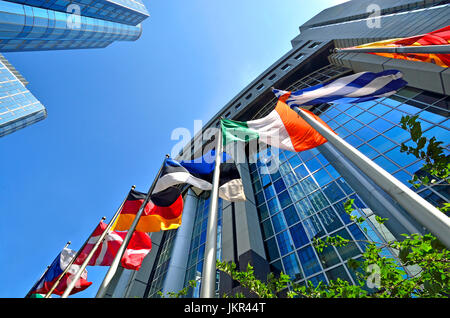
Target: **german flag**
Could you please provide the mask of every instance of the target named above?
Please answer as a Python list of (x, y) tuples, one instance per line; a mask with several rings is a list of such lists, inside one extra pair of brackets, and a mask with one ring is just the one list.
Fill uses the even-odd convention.
[[(397, 47), (420, 46), (443, 45), (450, 45), (450, 25), (441, 29), (428, 33), (406, 38), (399, 38), (380, 41), (366, 44), (354, 47), (355, 48), (388, 48)], [(367, 53), (391, 58), (432, 63), (444, 67), (450, 67), (450, 54), (434, 54), (412, 53), (392, 53), (368, 52)]]
[[(162, 191), (152, 195), (148, 203), (145, 207), (135, 231), (144, 232), (158, 232), (162, 230), (169, 230), (178, 228), (181, 224), (181, 220), (183, 207), (183, 201), (180, 190), (176, 187), (172, 186)], [(120, 214), (112, 228), (114, 231), (125, 231), (129, 229), (135, 217), (146, 197), (146, 193), (142, 193), (134, 190), (131, 190), (123, 206)]]

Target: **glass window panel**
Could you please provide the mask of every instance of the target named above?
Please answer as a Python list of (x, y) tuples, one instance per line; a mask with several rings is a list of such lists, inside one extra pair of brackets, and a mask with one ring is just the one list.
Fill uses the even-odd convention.
[(374, 139), (368, 142), (372, 147), (378, 150), (378, 152), (382, 153), (394, 147), (396, 145), (390, 141), (386, 138), (382, 136), (379, 136)]
[(396, 107), (405, 101), (405, 100), (406, 99), (395, 96), (392, 96), (392, 97), (381, 99), (383, 100), (378, 100), (385, 105), (390, 106), (394, 108)]
[(288, 190), (293, 201), (295, 202), (305, 197), (305, 195), (303, 191), (300, 186), (300, 185), (297, 184), (292, 187), (291, 186)]
[(281, 231), (286, 229), (287, 227), (287, 225), (284, 219), (283, 215), (284, 214), (280, 212), (273, 216), (272, 217), (272, 221), (275, 232), (276, 233), (281, 232)]
[(267, 202), (268, 208), (270, 214), (273, 215), (277, 212), (281, 210), (281, 206), (279, 202), (277, 197), (275, 197), (273, 198)]
[(265, 174), (261, 174), (261, 178), (263, 187), (271, 183), (271, 181), (269, 175), (264, 173)]
[[(408, 113), (414, 115), (421, 111), (422, 109), (425, 105), (420, 103), (418, 103), (413, 100), (408, 100), (410, 101), (407, 101), (403, 104), (399, 106), (398, 107), (397, 109)], [(419, 106), (421, 107), (416, 107)]]
[(262, 226), (263, 234), (264, 239), (266, 239), (274, 235), (274, 234), (271, 223), (269, 219), (265, 220), (267, 221), (262, 222)]
[(354, 135), (349, 135), (343, 139), (347, 140), (346, 141), (354, 147), (357, 147), (363, 143), (363, 141)]
[(441, 122), (449, 117), (449, 115), (448, 111), (442, 111), (440, 108), (430, 107), (426, 109), (428, 110), (426, 111), (422, 111), (419, 115), (420, 117), (437, 124)]
[(337, 212), (341, 219), (345, 224), (348, 224), (352, 222), (349, 216), (345, 211), (344, 206), (344, 204), (346, 200), (343, 200), (339, 202), (333, 205), (333, 206)]
[(322, 193), (320, 190), (319, 190), (309, 195), (309, 197), (310, 201), (316, 211), (318, 211), (326, 207), (329, 203), (326, 198)]
[(358, 103), (357, 105), (362, 108), (365, 109), (367, 109), (371, 107), (377, 103), (374, 101), (365, 101), (367, 102)]
[(270, 175), (272, 180), (274, 181), (280, 178), (281, 178), (281, 176), (280, 172), (278, 168), (279, 167), (279, 163), (275, 164), (273, 161), (272, 164), (269, 169), (270, 169), (271, 174)]
[(357, 224), (351, 224), (348, 228), (349, 230), (352, 234), (355, 239), (362, 250), (365, 251), (366, 245), (369, 244), (365, 242), (367, 239)]
[(347, 121), (348, 121), (352, 118), (347, 115), (343, 113), (341, 113), (341, 114), (337, 116), (334, 120), (341, 124), (341, 125)]
[(358, 107), (357, 107), (353, 105), (350, 108), (345, 111), (345, 112), (347, 115), (355, 117), (362, 112), (364, 111)]
[(303, 276), (301, 272), (300, 265), (295, 255), (295, 253), (294, 253), (287, 256), (282, 259), (285, 270), (287, 275), (289, 275), (290, 279), (294, 281), (301, 279)]
[(322, 187), (331, 181), (332, 181), (332, 179), (325, 169), (322, 169), (313, 174), (314, 178), (319, 185), (321, 187)]
[(398, 165), (402, 167), (406, 166), (416, 161), (417, 160), (413, 155), (409, 155), (405, 153), (400, 152), (400, 147), (398, 147), (391, 150), (384, 155), (389, 158), (391, 160)]
[(296, 248), (302, 247), (302, 246), (307, 244), (310, 242), (304, 229), (303, 225), (300, 222), (289, 229)]
[(325, 277), (323, 274), (319, 274), (307, 280), (310, 281), (316, 288), (321, 281), (322, 283), (323, 284), (327, 284), (327, 282)]
[(399, 169), (399, 167), (389, 160), (383, 156), (379, 156), (378, 158), (374, 159), (374, 162), (381, 166), (384, 169), (388, 172), (392, 174), (395, 171)]
[(309, 160), (314, 157), (315, 153), (316, 155), (317, 150), (311, 149), (312, 150), (308, 150), (300, 152), (299, 155), (304, 162), (308, 161)]
[[(393, 110), (382, 116), (387, 119), (391, 122), (395, 124), (399, 124), (401, 120), (402, 116), (406, 115), (405, 113), (397, 110)], [(382, 131), (378, 129), (371, 124), (371, 126), (375, 128), (380, 131)], [(379, 128), (384, 128), (384, 126), (383, 126)]]
[(412, 179), (412, 176), (405, 172), (406, 171), (401, 170), (393, 175), (395, 177), (400, 181), (404, 183), (406, 186), (411, 187), (413, 186), (408, 182), (408, 181)]
[(305, 274), (305, 276), (309, 276), (321, 271), (321, 268), (318, 261), (313, 249), (311, 246), (306, 246), (298, 251), (299, 258)]
[(317, 159), (324, 165), (328, 164), (328, 160), (321, 154), (319, 154), (316, 156), (316, 160)]
[(311, 240), (315, 237), (317, 238), (323, 236), (325, 233), (324, 229), (323, 229), (315, 215), (314, 215), (303, 221), (303, 225), (306, 231), (306, 232)]
[(343, 189), (346, 194), (348, 195), (354, 192), (351, 188), (343, 178), (339, 178), (336, 182), (340, 185), (341, 189)]
[(261, 204), (265, 202), (265, 200), (263, 192), (260, 192), (255, 195), (257, 203), (260, 204)]
[(368, 110), (375, 114), (379, 116), (381, 116), (385, 114), (386, 113), (391, 110), (391, 108), (387, 106), (380, 104), (378, 104)]
[(329, 207), (324, 210), (323, 211), (318, 213), (318, 215), (323, 225), (326, 229), (328, 233), (331, 233), (344, 225), (342, 223), (334, 211), (331, 207)]
[(300, 158), (296, 155), (293, 156), (293, 157), (288, 160), (291, 165), (292, 168), (294, 168), (301, 164), (301, 162)]
[(280, 203), (282, 208), (284, 208), (292, 204), (291, 198), (290, 197), (288, 191), (285, 191), (278, 195), (279, 201)]
[(348, 283), (352, 283), (352, 282), (350, 278), (344, 268), (345, 267), (341, 265), (326, 272), (326, 274), (329, 280), (332, 281), (336, 281), (338, 277), (339, 278), (343, 280), (350, 282)]
[(293, 173), (288, 173), (290, 174), (286, 174), (283, 178), (283, 179), (285, 182), (285, 183), (288, 187), (293, 185), (297, 183), (297, 179), (294, 175)]
[(366, 144), (362, 145), (363, 146), (358, 147), (359, 152), (360, 151), (366, 156), (370, 158), (373, 158), (378, 155), (378, 152), (374, 149)]
[(340, 174), (336, 171), (332, 165), (328, 165), (325, 167), (326, 169), (332, 177), (332, 178), (336, 179), (340, 177)]
[(274, 183), (274, 187), (277, 193), (279, 193), (285, 190), (286, 188), (285, 184), (283, 180), (284, 179), (280, 179), (278, 180)]
[(265, 242), (266, 253), (268, 256), (270, 261), (274, 260), (280, 257), (275, 239), (276, 238), (272, 238), (266, 241)]
[(372, 114), (367, 112), (363, 112), (363, 113), (356, 117), (356, 119), (360, 121), (365, 124), (367, 124), (377, 118), (378, 117)]
[(411, 137), (410, 136), (409, 132), (403, 129), (398, 126), (396, 126), (384, 133), (384, 135), (395, 141), (399, 143), (399, 144), (409, 139)]
[(268, 200), (275, 196), (275, 191), (272, 185), (269, 186), (264, 189), (264, 193), (267, 200)]
[(342, 229), (333, 235), (338, 235), (345, 239), (351, 240), (350, 241), (347, 245), (343, 246), (337, 247), (336, 248), (338, 251), (343, 260), (347, 260), (356, 256), (360, 254), (361, 253), (357, 246), (353, 241), (353, 240), (346, 229)]
[(378, 133), (374, 130), (366, 126), (366, 127), (363, 128), (353, 133), (363, 140), (368, 140), (378, 135)]
[(263, 220), (269, 216), (269, 213), (266, 205), (265, 203), (257, 207), (257, 210), (260, 217), (260, 220)]
[(355, 120), (351, 120), (345, 124), (345, 128), (346, 128), (351, 131), (355, 131), (359, 129), (364, 125)]
[(293, 251), (294, 249), (294, 245), (291, 239), (288, 231), (284, 231), (276, 235), (277, 240), (279, 249), (282, 256), (287, 254)]
[(282, 176), (284, 176), (288, 174), (292, 171), (288, 163), (289, 162), (284, 162), (284, 163), (280, 165), (280, 172)]
[(297, 176), (299, 179), (303, 179), (303, 178), (308, 176), (309, 174), (308, 170), (306, 169), (305, 165), (302, 165), (298, 167), (295, 170), (295, 172)]
[[(380, 132), (383, 132), (387, 130), (393, 126), (393, 124), (381, 118), (379, 118), (370, 124), (370, 127), (375, 129)], [(387, 118), (391, 119), (392, 118), (386, 117)]]
[(315, 212), (308, 199), (306, 198), (296, 203), (296, 206), (301, 218), (305, 218), (311, 215)]
[(284, 272), (282, 265), (280, 260), (279, 260), (275, 262), (270, 264), (270, 268), (271, 272), (278, 276), (281, 272)]
[(324, 268), (327, 268), (337, 264), (341, 261), (340, 260), (338, 256), (333, 247), (334, 246), (328, 245), (330, 246), (325, 247), (322, 251), (317, 253), (321, 263)]
[(423, 136), (428, 137), (426, 138), (431, 139), (433, 136), (436, 137), (437, 141), (440, 141), (444, 142), (443, 146), (448, 145), (450, 138), (450, 134), (449, 130), (436, 126), (435, 127), (423, 133)]
[(312, 178), (313, 177), (309, 177), (301, 181), (300, 182), (303, 188), (306, 193), (309, 193), (317, 189), (318, 187), (317, 185)]
[(294, 224), (299, 221), (299, 218), (295, 208), (294, 205), (291, 205), (291, 206), (283, 210), (284, 216), (288, 225), (290, 226), (293, 224)]
[(333, 182), (329, 184), (322, 188), (322, 190), (325, 194), (329, 200), (329, 201), (334, 202), (339, 200), (346, 196), (345, 195), (335, 182)]
[(311, 172), (312, 173), (317, 170), (321, 168), (322, 166), (317, 159), (313, 158), (305, 163), (305, 164)]

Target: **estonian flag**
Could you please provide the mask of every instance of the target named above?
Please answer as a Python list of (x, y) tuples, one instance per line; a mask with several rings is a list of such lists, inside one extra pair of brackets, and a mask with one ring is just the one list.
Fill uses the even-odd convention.
[[(154, 193), (157, 194), (175, 185), (182, 184), (189, 184), (204, 191), (212, 190), (212, 186), (215, 161), (215, 149), (201, 157), (190, 161), (182, 161), (178, 162), (172, 159), (167, 159), (163, 168), (160, 178), (155, 186)], [(222, 160), (220, 167), (219, 196), (223, 199), (230, 201), (245, 201), (245, 196), (242, 181), (238, 170), (235, 164), (229, 155), (223, 152)]]

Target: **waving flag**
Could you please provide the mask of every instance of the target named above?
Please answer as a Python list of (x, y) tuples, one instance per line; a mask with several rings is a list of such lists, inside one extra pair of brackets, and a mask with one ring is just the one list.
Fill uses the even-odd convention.
[[(317, 132), (293, 110), (286, 105), (284, 101), (280, 99), (275, 109), (265, 117), (260, 119), (244, 122), (222, 119), (221, 123), (222, 127), (224, 143), (227, 144), (234, 141), (248, 141), (252, 139), (258, 139), (274, 147), (294, 152), (304, 151), (318, 146), (328, 141)], [(319, 117), (308, 111), (304, 110), (316, 119), (329, 128)]]
[[(429, 33), (406, 38), (398, 38), (369, 43), (347, 49), (358, 48), (383, 48), (402, 47), (421, 46), (444, 45), (450, 45), (450, 26), (445, 27)], [(448, 54), (409, 53), (393, 53), (369, 52), (366, 53), (384, 56), (390, 58), (418, 61), (432, 63), (444, 67), (450, 67), (450, 55)]]
[[(182, 161), (178, 162), (172, 159), (167, 159), (162, 171), (160, 178), (157, 183), (154, 191), (156, 194), (178, 184), (189, 184), (202, 190), (212, 190), (212, 182), (215, 163), (215, 149), (201, 157), (190, 161)], [(238, 169), (230, 156), (224, 152), (222, 158), (220, 167), (219, 196), (224, 199), (230, 201), (245, 201), (245, 196), (242, 181)]]
[[(76, 252), (68, 248), (64, 248), (51, 265), (44, 276), (38, 281), (32, 289), (31, 294), (47, 294), (76, 254)], [(53, 294), (62, 295), (70, 282), (71, 278), (79, 269), (79, 265), (72, 264), (66, 274), (61, 280), (53, 292)], [(81, 277), (70, 294), (74, 294), (82, 291), (91, 285), (92, 283), (87, 281), (87, 271), (84, 271)]]
[(395, 93), (400, 89), (407, 85), (407, 82), (402, 79), (403, 75), (399, 70), (387, 70), (379, 73), (365, 72), (357, 73), (328, 82), (297, 91), (292, 92), (273, 89), (274, 94), (292, 108), (297, 106), (314, 105), (325, 103), (355, 103), (362, 102), (389, 96)]
[[(146, 206), (136, 227), (136, 231), (145, 232), (158, 232), (162, 230), (169, 230), (178, 228), (181, 224), (183, 205), (183, 201), (180, 190), (175, 187), (168, 187), (162, 191), (152, 194), (151, 199)], [(113, 226), (113, 230), (121, 231), (125, 231), (129, 229), (139, 209), (144, 202), (147, 194), (132, 190), (131, 190), (123, 206), (120, 214), (116, 222)]]
[[(150, 237), (147, 233), (139, 232), (134, 232), (121, 261), (121, 267), (132, 270), (139, 270), (144, 259), (150, 251), (152, 246)], [(123, 232), (112, 231), (107, 234), (102, 244), (97, 249), (93, 256), (88, 263), (89, 266), (110, 266), (112, 263), (127, 233)], [(107, 226), (107, 225), (101, 221), (89, 239), (86, 245), (83, 249), (74, 264), (82, 264), (95, 245)]]

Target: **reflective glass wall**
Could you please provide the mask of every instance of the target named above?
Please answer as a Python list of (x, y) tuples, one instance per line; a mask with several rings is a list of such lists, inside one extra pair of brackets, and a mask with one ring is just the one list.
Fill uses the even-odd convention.
[[(189, 286), (189, 281), (193, 280), (197, 280), (197, 285), (194, 289), (190, 289), (186, 297), (193, 297), (198, 298), (200, 294), (201, 283), (201, 279), (205, 249), (206, 237), (206, 231), (208, 219), (209, 207), (209, 191), (200, 196), (198, 203), (193, 231), (185, 280), (185, 286)], [(217, 242), (217, 260), (221, 260), (222, 242), (222, 200), (219, 198), (218, 213)], [(216, 286), (216, 294), (218, 291), (219, 285), (219, 276), (217, 273)]]
[(141, 34), (141, 25), (137, 26), (113, 22), (100, 19), (82, 16), (78, 16), (68, 13), (10, 2), (0, 1), (0, 51), (6, 52), (65, 49), (104, 47), (115, 41), (133, 41), (138, 39)]
[[(307, 280), (327, 282), (338, 277), (354, 283), (354, 274), (346, 264), (349, 258), (359, 258), (364, 249), (364, 242), (351, 243), (344, 247), (329, 247), (319, 254), (311, 244), (314, 238), (339, 235), (354, 241), (368, 240), (382, 242), (383, 236), (374, 218), (373, 212), (361, 199), (357, 193), (362, 189), (352, 189), (321, 153), (316, 148), (308, 151), (293, 153), (284, 151), (254, 154), (250, 166), (251, 177), (255, 193), (261, 228), (267, 255), (272, 271), (288, 273), (293, 280), (303, 283)], [(401, 142), (411, 143), (408, 132), (401, 128), (399, 122), (402, 115), (418, 115), (426, 138), (435, 137), (443, 141), (448, 154), (448, 143), (450, 139), (448, 113), (449, 97), (410, 88), (405, 88), (392, 97), (364, 103), (331, 106), (322, 104), (320, 115), (339, 135), (367, 156), (411, 188), (408, 182), (424, 163), (411, 155), (400, 152)], [(415, 191), (435, 205), (439, 205), (450, 200), (449, 187), (444, 180), (439, 180), (430, 187), (421, 187)], [(350, 220), (343, 207), (344, 201), (355, 198), (355, 208), (354, 215), (364, 217), (365, 221), (360, 225)], [(278, 160), (279, 169), (273, 169), (273, 160)], [(389, 251), (385, 251), (387, 256), (394, 257)]]
[(1, 137), (46, 118), (47, 113), (43, 105), (37, 100), (17, 77), (6, 67), (4, 63), (0, 60), (0, 137)]

